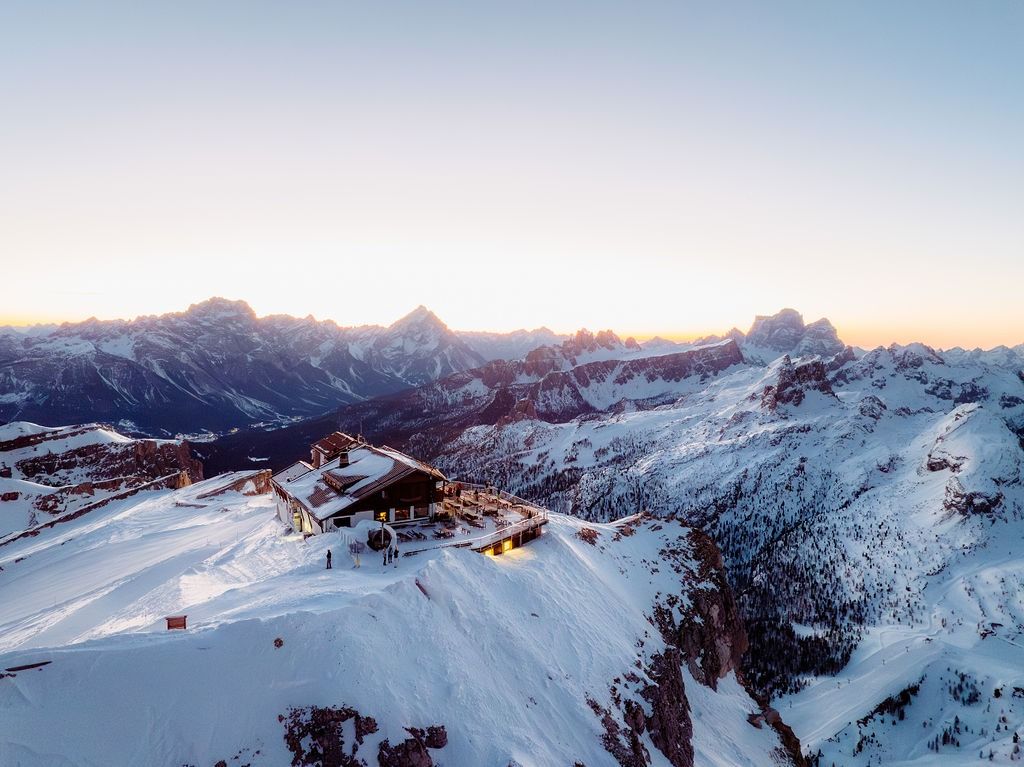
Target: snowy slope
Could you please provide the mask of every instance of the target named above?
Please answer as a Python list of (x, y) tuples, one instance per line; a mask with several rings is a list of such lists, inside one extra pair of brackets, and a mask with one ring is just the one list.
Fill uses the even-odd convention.
[[(690, 724), (696, 765), (789, 764), (775, 730), (750, 725), (747, 715), (761, 710), (735, 678), (734, 661), (743, 633), (727, 622), (731, 598), (715, 589), (722, 583), (705, 549), (680, 524), (595, 525), (597, 546), (576, 537), (584, 523), (556, 514), (543, 539), (496, 559), (456, 548), (405, 558), (387, 569), (373, 556), (353, 570), (339, 536), (286, 536), (267, 496), (212, 492), (243, 477), (228, 474), (179, 490), (118, 503), (37, 536), (0, 547), (0, 670), (49, 660), (51, 664), (0, 677), (0, 763), (7, 765), (211, 765), (221, 759), (274, 766), (291, 763), (284, 736), (291, 709), (300, 723), (313, 716), (308, 707), (349, 707), (376, 720), (377, 731), (367, 735), (357, 755), (374, 765), (382, 738), (398, 744), (409, 736), (403, 727), (445, 726), (448, 745), (431, 751), (437, 765), (624, 765), (605, 746), (626, 750), (632, 736), (652, 765), (683, 764), (675, 751), (672, 762), (656, 744), (665, 726), (629, 727), (623, 709), (672, 712), (674, 725)], [(658, 604), (669, 622), (701, 651), (673, 670), (686, 695), (652, 677), (652, 668), (672, 668), (665, 638), (650, 621)], [(162, 616), (181, 613), (189, 615), (188, 632), (165, 632)], [(322, 569), (327, 547), (334, 549), (336, 569)]]
[[(1014, 666), (1024, 627), (1020, 598), (1024, 535), (1024, 357), (1016, 350), (941, 353), (919, 344), (882, 348), (859, 354), (847, 348), (833, 357), (780, 356), (763, 342), (742, 345), (745, 364), (727, 368), (667, 405), (592, 413), (557, 424), (528, 419), (470, 428), (444, 446), (437, 458), (451, 474), (495, 482), (586, 518), (603, 519), (643, 509), (681, 515), (706, 529), (720, 544), (752, 638), (746, 668), (753, 684), (780, 700), (784, 716), (792, 702), (796, 735), (825, 754), (822, 764), (958, 763), (977, 759), (980, 749), (1009, 759), (1014, 729), (1024, 726), (1012, 688), (1024, 685)], [(921, 680), (922, 691), (905, 713), (914, 726), (857, 724), (890, 696)], [(955, 673), (971, 674), (980, 691), (978, 700), (966, 704), (961, 693), (939, 695)], [(958, 732), (959, 747), (941, 741), (958, 717), (972, 726), (970, 737)], [(805, 336), (770, 334), (777, 345), (806, 344)], [(939, 754), (928, 747), (938, 737)]]

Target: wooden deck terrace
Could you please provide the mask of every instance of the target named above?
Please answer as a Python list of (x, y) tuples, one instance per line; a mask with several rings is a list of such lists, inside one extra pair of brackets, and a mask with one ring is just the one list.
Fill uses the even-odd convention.
[(461, 482), (461, 493), (447, 493), (442, 503), (442, 512), (446, 512), (454, 520), (461, 520), (471, 527), (481, 530), (481, 535), (438, 540), (427, 546), (416, 540), (403, 542), (402, 552), (406, 556), (446, 547), (468, 548), (489, 555), (497, 555), (523, 545), (541, 534), (541, 528), (548, 523), (548, 511), (527, 500), (492, 487)]

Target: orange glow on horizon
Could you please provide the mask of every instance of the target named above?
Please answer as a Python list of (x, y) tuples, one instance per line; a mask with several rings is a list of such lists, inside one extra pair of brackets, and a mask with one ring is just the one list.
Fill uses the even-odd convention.
[[(994, 329), (977, 323), (958, 324), (950, 321), (931, 327), (921, 322), (886, 326), (876, 322), (857, 324), (843, 324), (830, 317), (841, 340), (853, 346), (868, 349), (895, 344), (923, 343), (937, 349), (961, 348), (970, 349), (979, 348), (988, 349), (1000, 346), (1012, 347), (1024, 344), (1024, 329), (1016, 317), (1006, 317), (1006, 323)], [(592, 333), (609, 328), (624, 340), (631, 337), (640, 342), (658, 338), (681, 343), (686, 343), (715, 335), (722, 336), (734, 326), (746, 333), (753, 319), (752, 315), (745, 320), (726, 327), (695, 329), (677, 329), (656, 331), (620, 329), (603, 324), (586, 326)], [(47, 315), (0, 315), (0, 325), (22, 328), (82, 322), (95, 316)], [(533, 323), (517, 322), (513, 319), (498, 331), (487, 327), (456, 327), (449, 323), (443, 313), (428, 305), (451, 328), (460, 331), (509, 332), (514, 329), (532, 329), (544, 326), (562, 335), (572, 335), (583, 326), (554, 326), (545, 322)], [(344, 321), (313, 315), (320, 320), (332, 320), (343, 327), (365, 324), (389, 324), (401, 315), (375, 322)], [(133, 319), (145, 316), (186, 311), (187, 305), (168, 312), (152, 312), (131, 317), (104, 316), (100, 320)], [(256, 312), (259, 318), (281, 313), (307, 317), (309, 312)], [(807, 323), (819, 318), (804, 314)], [(762, 314), (775, 313), (764, 310)]]

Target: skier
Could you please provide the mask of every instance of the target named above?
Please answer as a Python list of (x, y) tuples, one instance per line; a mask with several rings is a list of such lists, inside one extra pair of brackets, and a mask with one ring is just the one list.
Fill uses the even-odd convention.
[(326, 569), (332, 569), (332, 552), (328, 548), (326, 556)]

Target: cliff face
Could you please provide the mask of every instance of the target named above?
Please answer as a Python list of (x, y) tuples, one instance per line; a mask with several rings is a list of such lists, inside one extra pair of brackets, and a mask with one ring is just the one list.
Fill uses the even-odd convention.
[(4, 509), (15, 511), (22, 522), (13, 521), (5, 525), (7, 532), (15, 532), (45, 522), (50, 515), (72, 512), (101, 500), (149, 486), (157, 479), (161, 487), (182, 487), (203, 479), (203, 465), (191, 457), (188, 444), (182, 441), (133, 440), (97, 424), (50, 428), (22, 422), (0, 426), (0, 501), (11, 504)]
[(762, 395), (762, 407), (773, 412), (781, 405), (801, 405), (808, 391), (816, 391), (834, 398), (834, 393), (828, 378), (828, 368), (823, 361), (816, 359), (794, 364), (788, 355), (783, 357), (779, 368), (776, 383), (767, 386)]
[(193, 483), (203, 478), (202, 464), (191, 457), (187, 442), (158, 442), (151, 440), (133, 440), (125, 443), (90, 444), (60, 452), (50, 452), (40, 455), (34, 455), (17, 461), (14, 466), (26, 478), (44, 484), (49, 484), (56, 478), (77, 473), (87, 474), (94, 481), (112, 480), (118, 478), (154, 479), (177, 472), (185, 472)]
[(677, 643), (682, 651), (691, 674), (699, 682), (715, 689), (718, 679), (740, 669), (742, 658), (748, 647), (747, 635), (731, 589), (727, 582), (721, 553), (710, 537), (696, 528), (688, 534), (692, 555), (697, 563), (697, 575), (704, 588), (690, 590), (692, 605), (679, 626)]
[[(590, 701), (605, 731), (601, 741), (622, 767), (644, 767), (652, 763), (649, 752), (644, 746), (644, 733), (673, 767), (695, 766), (694, 727), (686, 681), (717, 691), (720, 681), (733, 674), (742, 685), (741, 663), (748, 646), (747, 635), (733, 594), (726, 580), (722, 557), (712, 538), (697, 530), (690, 530), (676, 543), (662, 547), (652, 573), (667, 565), (679, 578), (680, 591), (656, 594), (649, 617), (664, 646), (637, 663), (643, 674), (612, 685), (612, 699), (618, 712)], [(775, 711), (759, 701), (747, 718), (748, 725), (760, 729), (766, 721), (777, 734), (780, 746), (772, 755), (778, 764), (805, 765), (799, 741)], [(635, 682), (635, 697), (628, 696), (629, 681)]]

